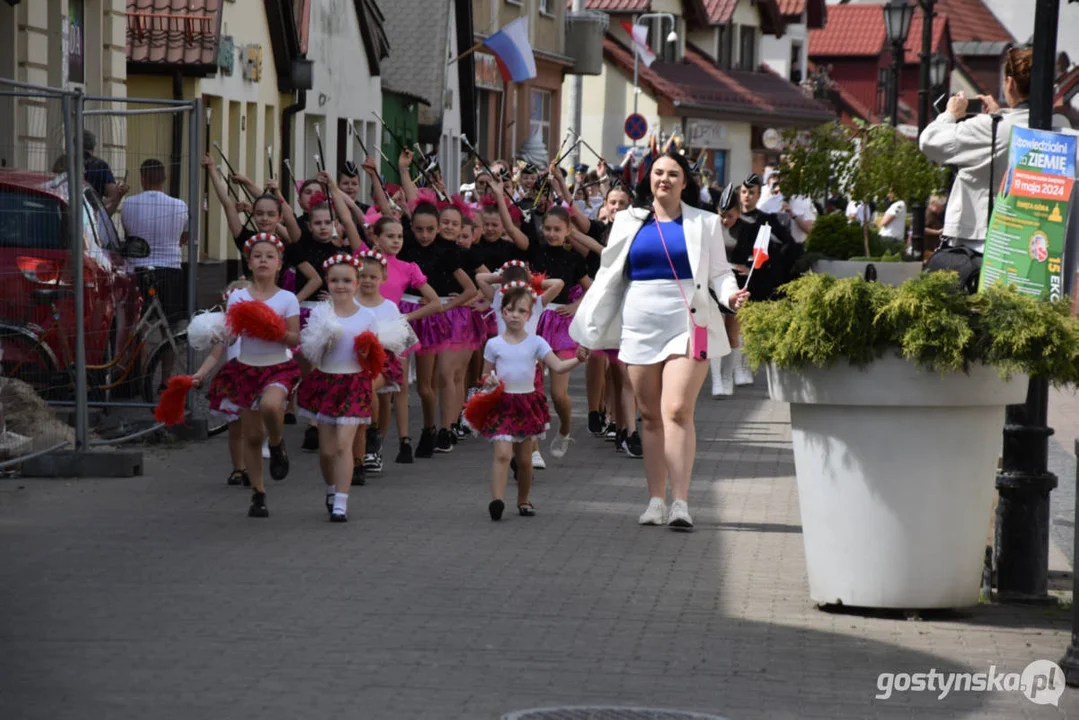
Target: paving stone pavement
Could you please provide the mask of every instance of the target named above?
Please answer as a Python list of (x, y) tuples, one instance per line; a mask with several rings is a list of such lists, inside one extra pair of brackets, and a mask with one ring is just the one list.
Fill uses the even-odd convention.
[[(464, 441), (453, 454), (404, 466), (388, 464), (386, 474), (353, 491), (348, 525), (327, 523), (316, 456), (299, 452), (299, 428), (289, 428), (293, 472), (285, 482), (269, 484), (269, 520), (247, 519), (247, 491), (228, 487), (225, 440), (148, 452), (145, 477), (119, 480), (0, 480), (0, 719), (249, 718), (497, 718), (516, 709), (562, 705), (614, 705), (708, 711), (734, 720), (814, 718), (1079, 718), (1079, 691), (1067, 690), (1058, 707), (1034, 705), (1017, 693), (899, 693), (887, 700), (874, 699), (881, 672), (1020, 671), (1035, 658), (1059, 659), (1068, 643), (1069, 613), (1059, 608), (984, 606), (907, 621), (902, 615), (823, 612), (808, 601), (787, 407), (770, 401), (760, 383), (723, 402), (703, 396), (698, 405), (699, 440), (691, 509), (698, 528), (691, 535), (635, 525), (646, 501), (642, 466), (586, 434), (578, 417), (570, 454), (537, 475), (535, 519), (510, 515), (498, 525), (487, 519), (489, 449), (479, 440)], [(577, 407), (583, 410), (582, 378), (574, 377)]]

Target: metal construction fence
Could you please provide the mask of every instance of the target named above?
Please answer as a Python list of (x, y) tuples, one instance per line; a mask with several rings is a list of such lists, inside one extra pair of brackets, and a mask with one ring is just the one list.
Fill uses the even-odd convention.
[[(201, 201), (202, 102), (98, 97), (0, 79), (0, 404), (0, 469), (13, 467), (30, 455), (61, 449), (88, 450), (95, 446), (120, 443), (156, 432), (152, 411), (170, 375), (193, 374), (204, 358), (188, 348), (185, 322), (195, 312)], [(202, 394), (193, 393), (188, 403), (193, 417), (209, 420)]]

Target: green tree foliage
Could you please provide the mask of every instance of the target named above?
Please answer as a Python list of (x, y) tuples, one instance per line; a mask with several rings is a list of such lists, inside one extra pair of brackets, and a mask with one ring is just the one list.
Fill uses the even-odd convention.
[(974, 363), (996, 367), (1004, 377), (1018, 372), (1043, 377), (1057, 384), (1079, 383), (1079, 320), (1070, 316), (1067, 301), (1044, 302), (1018, 292), (1014, 287), (993, 286), (974, 296), (961, 292), (954, 273), (925, 273), (896, 288), (855, 278), (836, 279), (827, 275), (809, 274), (786, 285), (786, 297), (777, 301), (748, 303), (739, 312), (743, 348), (750, 365), (756, 368), (769, 363), (788, 369), (829, 366), (843, 358), (854, 366), (864, 366), (889, 351), (896, 352), (920, 368), (944, 374), (963, 371)]

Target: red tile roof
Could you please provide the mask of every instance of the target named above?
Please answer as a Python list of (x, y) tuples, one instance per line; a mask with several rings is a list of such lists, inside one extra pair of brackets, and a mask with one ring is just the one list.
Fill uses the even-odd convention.
[(806, 7), (806, 0), (778, 0), (781, 13), (785, 16), (796, 15), (800, 15)]
[[(814, 57), (829, 57), (844, 56), (849, 57), (878, 57), (886, 45), (886, 34), (882, 8), (878, 5), (840, 5), (829, 7), (827, 24), (821, 29), (811, 30), (809, 38), (809, 54)], [(921, 11), (916, 11), (913, 17), (905, 46), (906, 62), (916, 62), (921, 48), (921, 38), (923, 17)], [(941, 16), (934, 20), (932, 51), (937, 52), (947, 45), (949, 18)]]
[[(631, 12), (646, 11), (650, 10), (651, 0), (587, 0), (586, 7), (589, 10), (597, 10), (611, 12)], [(572, 10), (572, 0), (567, 0), (567, 8)]]
[(222, 0), (127, 0), (127, 55), (130, 62), (196, 65), (215, 65), (217, 60), (217, 42), (220, 31)]
[(715, 24), (724, 24), (730, 21), (739, 0), (704, 0), (705, 9), (710, 23)]
[(1014, 44), (1015, 38), (1000, 22), (989, 8), (980, 0), (938, 0), (936, 10), (940, 15), (948, 17), (950, 21), (952, 40), (956, 42), (983, 41), (1010, 42)]
[[(679, 63), (656, 60), (651, 67), (639, 66), (639, 81), (642, 86), (651, 88), (656, 95), (671, 102), (706, 111), (763, 117), (772, 123), (784, 124), (783, 120), (800, 122), (825, 122), (835, 117), (831, 109), (807, 96), (796, 86), (774, 73), (720, 69), (706, 54), (687, 44), (685, 60)], [(630, 50), (609, 36), (604, 39), (604, 55), (631, 78), (635, 61)]]

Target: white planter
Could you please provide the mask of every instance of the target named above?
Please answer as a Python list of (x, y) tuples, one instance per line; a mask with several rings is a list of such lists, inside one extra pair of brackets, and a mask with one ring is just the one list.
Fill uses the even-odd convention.
[(837, 278), (858, 277), (864, 277), (867, 265), (873, 264), (877, 273), (877, 281), (883, 284), (891, 286), (898, 286), (907, 280), (921, 274), (922, 264), (918, 262), (884, 262), (850, 261), (818, 260), (811, 265), (813, 272), (830, 275)]
[(1028, 386), (1025, 375), (1004, 383), (994, 368), (978, 366), (969, 373), (944, 376), (922, 372), (898, 357), (885, 357), (860, 370), (843, 363), (827, 370), (789, 371), (768, 368), (769, 393), (773, 399), (790, 403), (791, 424), (810, 596), (817, 603), (883, 608), (953, 608), (977, 603), (994, 488), (996, 464), (1001, 447), (1005, 405), (1023, 403)]

